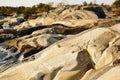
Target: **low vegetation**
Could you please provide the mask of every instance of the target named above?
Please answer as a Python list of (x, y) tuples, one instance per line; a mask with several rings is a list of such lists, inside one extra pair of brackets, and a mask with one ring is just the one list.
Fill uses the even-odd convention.
[[(53, 2), (51, 2), (47, 4), (41, 3), (37, 5), (35, 5), (31, 7), (26, 7), (22, 6), (18, 7), (2, 6), (0, 6), (0, 15), (9, 16), (10, 16), (16, 13), (19, 14), (24, 14), (24, 17), (27, 19), (32, 19), (37, 17), (37, 13), (48, 12), (51, 10), (55, 9), (55, 7), (53, 7)], [(113, 15), (118, 16), (120, 16), (120, 0), (115, 0), (112, 5), (107, 5), (103, 3), (101, 4), (96, 4), (92, 2), (88, 3), (87, 3), (85, 0), (81, 6), (102, 6), (109, 10), (113, 10)], [(59, 3), (58, 3), (57, 7), (62, 7), (66, 4), (62, 2), (61, 2)]]
[(116, 1), (112, 4), (112, 8), (114, 8), (113, 11), (113, 15), (116, 16), (120, 16), (120, 0), (114, 0)]
[(27, 18), (32, 15), (35, 14), (43, 12), (49, 12), (47, 11), (51, 10), (55, 8), (51, 6), (53, 5), (47, 4), (40, 3), (40, 4), (32, 6), (33, 7), (23, 7), (25, 6), (16, 7), (2, 6), (0, 8), (0, 14), (3, 14), (5, 16), (13, 15), (14, 13), (21, 14), (25, 14), (23, 15)]

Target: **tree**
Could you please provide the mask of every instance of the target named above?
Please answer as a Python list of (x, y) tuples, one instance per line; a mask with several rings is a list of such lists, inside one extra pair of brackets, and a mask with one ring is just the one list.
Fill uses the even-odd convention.
[(101, 6), (104, 6), (104, 3), (101, 3)]
[(119, 10), (120, 6), (120, 0), (115, 0), (115, 1), (112, 6), (113, 8), (117, 8), (113, 10), (114, 17), (115, 16), (120, 16), (120, 8)]
[(89, 6), (92, 6), (94, 4), (91, 2), (90, 1)]
[(112, 4), (117, 8), (120, 7), (120, 0), (115, 0), (116, 1)]
[(55, 8), (51, 5), (53, 5), (52, 1), (51, 3), (47, 4), (40, 3), (40, 4), (32, 6), (33, 7), (23, 7), (25, 6), (16, 7), (4, 6), (0, 6), (0, 14), (6, 15), (7, 16), (15, 14), (13, 13), (22, 14), (27, 18), (31, 17), (31, 15), (44, 12), (49, 12), (47, 11), (51, 10)]
[(22, 13), (24, 11), (25, 7), (24, 6), (21, 6), (16, 8), (17, 9), (16, 12), (18, 13)]
[(61, 2), (57, 4), (57, 7), (64, 7), (65, 5), (65, 3)]
[(88, 5), (86, 1), (84, 1), (83, 4), (83, 6), (87, 6)]

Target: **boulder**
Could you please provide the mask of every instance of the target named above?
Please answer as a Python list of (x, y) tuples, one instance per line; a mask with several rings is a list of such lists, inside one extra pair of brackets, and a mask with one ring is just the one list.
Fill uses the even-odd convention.
[(0, 26), (0, 30), (1, 29), (4, 27)]
[(27, 57), (36, 53), (36, 52), (41, 50), (56, 42), (61, 39), (65, 37), (61, 35), (44, 34), (40, 34), (42, 35), (38, 35), (34, 36), (36, 35), (32, 36), (26, 36), (14, 39), (6, 42), (6, 46), (11, 47), (13, 46), (17, 48), (19, 53), (23, 53), (25, 56), (26, 57)]
[[(38, 26), (48, 25), (48, 24), (44, 22), (46, 21), (44, 20), (49, 21), (47, 20), (43, 18), (37, 18), (37, 19), (26, 21), (17, 26), (14, 27), (14, 29), (19, 30), (26, 28), (30, 28)], [(50, 21), (52, 20), (50, 19), (49, 19)]]
[(9, 16), (11, 17), (7, 17), (2, 20), (2, 22), (4, 22), (2, 26), (4, 30), (5, 29), (12, 28), (16, 25), (18, 25), (24, 21), (26, 20), (22, 17), (13, 17)]
[(86, 6), (88, 7), (83, 7), (83, 9), (92, 11), (93, 12), (99, 17), (97, 18), (106, 18), (106, 15), (104, 11), (103, 7), (97, 6)]
[(3, 19), (4, 17), (4, 15), (2, 14), (0, 14), (0, 19)]
[(64, 11), (60, 14), (60, 18), (63, 18), (63, 20), (69, 19), (67, 20), (72, 19), (74, 20), (79, 19), (97, 19), (98, 18), (97, 15), (90, 11), (84, 10), (74, 10), (70, 9), (72, 10), (68, 9)]

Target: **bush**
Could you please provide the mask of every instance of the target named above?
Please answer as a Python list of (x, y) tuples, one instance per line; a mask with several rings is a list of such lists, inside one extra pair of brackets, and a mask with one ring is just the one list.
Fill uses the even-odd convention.
[(120, 0), (115, 0), (116, 1), (112, 4), (117, 8), (120, 7)]
[(115, 1), (112, 6), (114, 8), (113, 11), (113, 15), (116, 16), (120, 16), (120, 0), (115, 0)]
[(28, 17), (32, 15), (33, 14), (45, 12), (49, 12), (47, 11), (54, 9), (52, 6), (52, 5), (40, 3), (40, 4), (32, 6), (33, 7), (26, 7), (22, 6), (18, 7), (14, 7), (2, 6), (0, 8), (0, 14), (7, 15), (12, 15), (13, 13), (22, 14), (23, 14)]

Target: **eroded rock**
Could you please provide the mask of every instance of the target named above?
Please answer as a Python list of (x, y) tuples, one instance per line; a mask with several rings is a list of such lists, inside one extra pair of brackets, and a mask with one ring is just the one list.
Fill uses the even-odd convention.
[[(0, 79), (3, 80), (5, 79), (14, 80), (12, 79), (17, 80), (18, 78), (22, 80), (28, 80), (34, 77), (39, 73), (43, 73), (44, 74), (43, 79), (50, 73), (59, 68), (61, 68), (57, 72), (54, 77), (54, 80), (68, 79), (69, 80), (79, 80), (79, 79), (83, 80), (87, 80), (91, 79), (94, 80), (98, 79), (99, 80), (108, 79), (106, 75), (111, 75), (114, 73), (110, 73), (109, 70), (112, 71), (113, 71), (114, 68), (116, 69), (115, 72), (118, 71), (118, 67), (114, 67), (113, 63), (114, 61), (119, 59), (119, 45), (120, 47), (119, 40), (119, 33), (115, 31), (110, 28), (99, 27), (97, 28), (93, 28), (78, 34), (71, 37), (66, 38), (55, 43), (47, 48), (36, 54), (35, 55), (35, 60), (33, 61), (27, 62), (25, 63), (9, 69), (0, 74)], [(108, 78), (111, 80), (117, 76), (116, 74), (115, 76), (111, 76), (111, 78)], [(21, 76), (25, 75), (24, 76), (26, 77), (19, 77)], [(115, 78), (118, 79), (119, 79), (119, 77)], [(14, 75), (15, 73), (15, 76), (11, 76)], [(109, 56), (106, 55), (110, 54), (109, 55)], [(64, 79), (62, 78), (65, 77)], [(32, 70), (32, 74), (31, 72)]]

